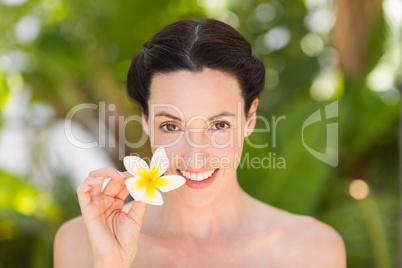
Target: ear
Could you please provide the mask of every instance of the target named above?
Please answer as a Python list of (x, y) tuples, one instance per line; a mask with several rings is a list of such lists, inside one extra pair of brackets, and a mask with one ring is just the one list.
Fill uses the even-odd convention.
[(256, 123), (257, 109), (259, 101), (259, 99), (257, 98), (252, 102), (248, 115), (248, 119), (245, 126), (244, 132), (244, 136), (247, 137), (253, 133)]
[(147, 117), (144, 113), (143, 111), (142, 113), (142, 126), (144, 131), (147, 135), (148, 137), (149, 135), (149, 127), (147, 122), (148, 118)]

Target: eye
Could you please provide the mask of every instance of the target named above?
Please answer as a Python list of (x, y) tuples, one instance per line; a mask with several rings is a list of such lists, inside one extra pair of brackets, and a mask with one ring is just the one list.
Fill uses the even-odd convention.
[[(217, 122), (217, 123), (213, 125), (212, 129), (218, 130), (222, 130), (225, 129), (230, 128), (230, 124), (226, 123), (228, 122), (223, 122), (223, 121), (221, 122)], [(228, 127), (225, 127), (226, 126)]]
[(166, 132), (173, 132), (179, 129), (178, 128), (176, 125), (169, 123), (168, 123), (163, 125), (159, 128), (161, 128)]

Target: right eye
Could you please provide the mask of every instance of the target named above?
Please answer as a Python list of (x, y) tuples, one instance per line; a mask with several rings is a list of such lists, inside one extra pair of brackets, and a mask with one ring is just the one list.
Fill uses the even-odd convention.
[(179, 129), (178, 128), (177, 126), (173, 124), (168, 123), (161, 126), (161, 128), (166, 132), (173, 132)]

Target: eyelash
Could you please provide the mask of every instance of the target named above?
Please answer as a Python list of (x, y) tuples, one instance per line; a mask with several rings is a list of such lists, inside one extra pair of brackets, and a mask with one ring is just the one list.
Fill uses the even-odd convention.
[[(175, 124), (171, 123), (165, 123), (161, 125), (160, 128), (163, 132), (167, 133), (172, 134), (177, 132), (177, 130), (172, 131), (168, 131), (163, 128), (168, 125), (172, 125), (178, 128)], [(229, 122), (225, 121), (220, 121), (216, 122), (213, 126), (217, 125), (215, 124), (223, 123), (227, 125), (229, 127), (227, 127), (223, 129), (214, 129), (214, 131), (218, 131), (222, 130), (223, 131), (228, 129), (231, 128), (231, 124)]]

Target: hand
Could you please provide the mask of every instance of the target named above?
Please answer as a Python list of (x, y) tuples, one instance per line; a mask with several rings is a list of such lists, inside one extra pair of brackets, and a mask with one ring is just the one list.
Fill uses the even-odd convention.
[[(89, 175), (77, 189), (77, 193), (82, 214), (88, 233), (94, 259), (94, 267), (129, 267), (134, 260), (137, 250), (139, 236), (144, 214), (147, 204), (140, 201), (134, 201), (132, 206), (128, 212), (122, 211), (124, 200), (129, 194), (125, 182), (129, 173), (122, 174), (113, 168), (106, 168), (92, 171)], [(104, 180), (111, 177), (111, 179), (102, 192), (101, 190)]]

